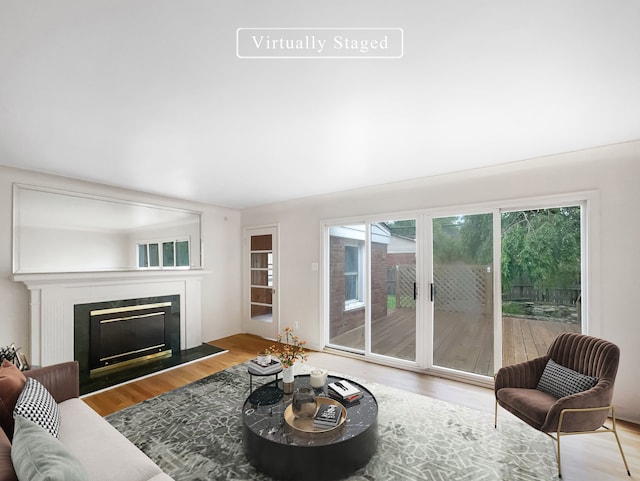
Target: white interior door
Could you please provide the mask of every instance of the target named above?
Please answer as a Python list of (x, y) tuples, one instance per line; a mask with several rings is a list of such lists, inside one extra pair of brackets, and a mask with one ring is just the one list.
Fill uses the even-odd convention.
[(277, 226), (246, 230), (245, 241), (246, 277), (245, 286), (245, 332), (270, 339), (276, 339), (279, 328), (278, 303), (278, 245)]

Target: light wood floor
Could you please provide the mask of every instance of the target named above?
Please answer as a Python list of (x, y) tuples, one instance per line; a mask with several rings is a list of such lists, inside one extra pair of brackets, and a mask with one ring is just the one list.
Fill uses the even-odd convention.
[[(103, 416), (186, 384), (250, 359), (260, 350), (273, 343), (252, 335), (239, 334), (210, 342), (229, 351), (209, 359), (161, 373), (151, 377), (113, 388), (104, 392), (85, 397), (84, 401)], [(469, 407), (492, 414), (494, 409), (494, 399), (492, 390), (422, 374), (375, 364), (354, 358), (312, 351), (307, 362), (311, 365), (338, 372)], [(594, 481), (630, 479), (626, 473), (612, 434), (572, 436), (562, 440), (563, 481)], [(640, 426), (631, 423), (619, 422), (618, 429), (633, 479), (640, 479)], [(501, 420), (516, 419), (500, 408), (498, 422), (499, 430)]]

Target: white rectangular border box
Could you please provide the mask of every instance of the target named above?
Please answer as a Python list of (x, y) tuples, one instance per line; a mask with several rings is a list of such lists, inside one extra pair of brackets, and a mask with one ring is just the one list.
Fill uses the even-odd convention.
[[(236, 29), (236, 56), (241, 59), (283, 59), (287, 60), (296, 59), (398, 59), (403, 57), (404, 53), (404, 29), (396, 27), (241, 27)], [(266, 55), (262, 56), (248, 55), (241, 55), (240, 48), (240, 33), (244, 31), (254, 31), (258, 32), (275, 31), (300, 31), (307, 30), (310, 34), (316, 31), (325, 31), (329, 30), (342, 32), (353, 31), (363, 31), (367, 30), (374, 31), (390, 31), (399, 32), (400, 36), (400, 52), (396, 55), (368, 55), (364, 54), (354, 55), (299, 55), (284, 56), (282, 55)]]

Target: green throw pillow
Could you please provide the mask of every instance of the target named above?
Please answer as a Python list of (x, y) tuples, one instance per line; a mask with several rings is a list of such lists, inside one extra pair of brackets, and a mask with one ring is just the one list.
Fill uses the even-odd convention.
[(79, 461), (71, 454), (61, 442), (40, 426), (20, 415), (16, 415), (14, 433), (11, 451), (12, 462), (19, 481), (88, 481), (89, 477), (86, 471)]

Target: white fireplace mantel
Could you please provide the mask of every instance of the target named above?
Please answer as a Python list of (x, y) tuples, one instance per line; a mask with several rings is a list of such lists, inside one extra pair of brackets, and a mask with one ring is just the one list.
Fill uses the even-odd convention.
[(45, 366), (74, 359), (74, 305), (80, 304), (146, 297), (180, 295), (180, 315), (181, 349), (196, 347), (202, 344), (201, 279), (208, 272), (201, 270), (146, 270), (136, 271), (27, 273), (14, 274), (12, 280), (26, 284), (30, 292), (31, 354), (31, 360), (33, 364)]

